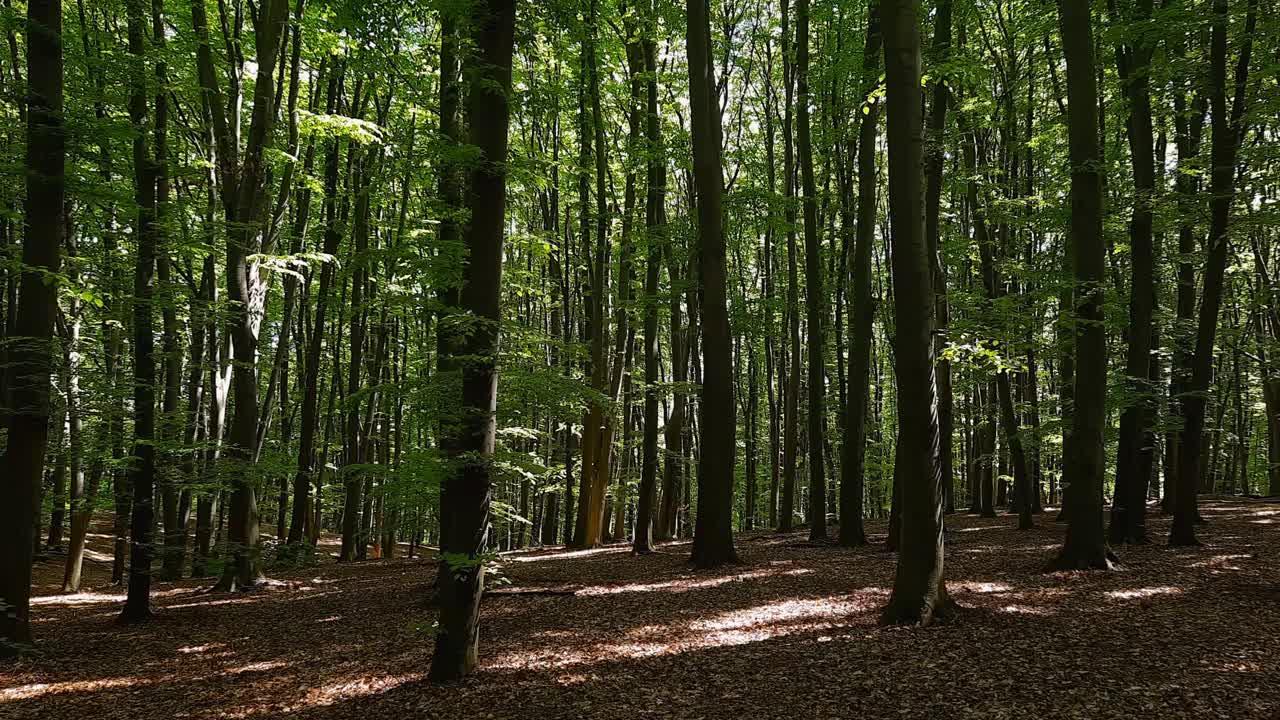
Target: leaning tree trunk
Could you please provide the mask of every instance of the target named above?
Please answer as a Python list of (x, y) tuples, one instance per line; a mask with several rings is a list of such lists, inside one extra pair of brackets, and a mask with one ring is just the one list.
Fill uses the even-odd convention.
[(1071, 169), (1071, 220), (1069, 241), (1073, 247), (1075, 287), (1074, 392), (1069, 446), (1064, 465), (1064, 511), (1069, 520), (1066, 541), (1058, 557), (1049, 565), (1051, 569), (1110, 569), (1113, 557), (1108, 547), (1103, 524), (1102, 493), (1105, 467), (1104, 438), (1106, 415), (1106, 332), (1103, 322), (1103, 290), (1106, 250), (1102, 233), (1102, 167), (1097, 119), (1098, 89), (1094, 66), (1094, 49), (1089, 4), (1065, 2), (1058, 5), (1067, 70), (1067, 88), (1069, 103), (1069, 150)]
[(454, 466), (447, 478), (440, 512), (452, 516), (440, 544), (443, 557), (465, 558), (442, 571), (438, 579), (439, 627), (429, 677), (436, 682), (455, 680), (473, 671), (477, 662), (480, 602), (484, 583), (484, 558), (493, 479), (492, 456), (494, 447), (502, 262), (506, 200), (506, 166), (515, 9), (515, 0), (490, 0), (474, 18), (473, 33), (475, 51), (465, 76), (470, 78), (466, 116), (471, 145), (478, 149), (482, 161), (474, 164), (467, 193), (471, 219), (466, 232), (468, 255), (460, 298), (463, 308), (474, 316), (476, 323), (459, 348), (468, 361), (462, 365), (461, 412), (450, 447)]
[(929, 254), (924, 232), (923, 199), (920, 192), (923, 179), (923, 127), (920, 74), (919, 0), (885, 0), (883, 5), (887, 104), (890, 220), (892, 229), (892, 277), (894, 288), (896, 330), (893, 360), (898, 388), (899, 430), (897, 464), (901, 487), (901, 518), (900, 553), (891, 596), (883, 614), (885, 622), (924, 625), (951, 614), (952, 606), (944, 581), (943, 502), (938, 451), (939, 433), (932, 332), (934, 328), (935, 303)]
[(721, 117), (716, 105), (716, 83), (711, 51), (708, 0), (688, 0), (687, 46), (690, 89), (690, 117), (694, 162), (694, 183), (696, 188), (699, 254), (698, 265), (702, 288), (701, 317), (703, 336), (704, 365), (699, 422), (701, 441), (699, 450), (697, 515), (692, 554), (693, 564), (706, 568), (737, 561), (732, 532), (736, 421), (736, 410), (733, 397), (732, 344), (727, 308), (726, 244), (723, 228), (722, 194), (724, 187), (721, 162)]
[(29, 0), (27, 12), (28, 29), (27, 46), (28, 71), (25, 230), (23, 238), (21, 286), (8, 356), (8, 405), (0, 419), (9, 429), (3, 461), (4, 479), (0, 484), (0, 599), (7, 607), (0, 615), (0, 655), (14, 654), (31, 642), (29, 615), (34, 497), (41, 476), (48, 429), (49, 379), (53, 361), (51, 339), (56, 311), (56, 286), (46, 282), (46, 273), (59, 273), (64, 231), (64, 177), (65, 141), (63, 113), (62, 4), (49, 0)]

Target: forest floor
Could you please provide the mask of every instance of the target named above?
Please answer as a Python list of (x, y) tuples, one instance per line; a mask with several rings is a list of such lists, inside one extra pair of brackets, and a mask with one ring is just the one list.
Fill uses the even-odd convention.
[[(715, 571), (692, 571), (686, 543), (665, 544), (652, 556), (634, 557), (621, 544), (590, 551), (540, 550), (506, 555), (501, 572), (511, 581), (484, 598), (480, 671), (459, 685), (438, 688), (427, 683), (433, 613), (425, 605), (434, 568), (426, 559), (377, 560), (272, 573), (281, 584), (246, 594), (206, 594), (207, 581), (156, 583), (154, 621), (134, 628), (116, 625), (122, 590), (109, 586), (109, 563), (90, 562), (89, 588), (77, 595), (57, 595), (58, 563), (38, 567), (33, 615), (38, 654), (17, 666), (0, 668), (0, 717), (9, 718), (579, 718), (1261, 718), (1280, 718), (1280, 687), (1273, 676), (1280, 654), (1280, 505), (1245, 501), (1206, 501), (1201, 549), (1166, 548), (1167, 518), (1151, 517), (1152, 546), (1118, 549), (1124, 566), (1111, 573), (1043, 573), (1065, 530), (1044, 514), (1033, 532), (1017, 532), (1014, 517), (950, 516), (946, 577), (962, 611), (948, 624), (922, 629), (878, 626), (878, 611), (887, 598), (896, 556), (883, 551), (884, 523), (870, 522), (873, 545), (853, 550), (808, 545), (801, 534), (749, 533), (737, 538), (744, 564)], [(540, 589), (574, 594), (533, 594)]]

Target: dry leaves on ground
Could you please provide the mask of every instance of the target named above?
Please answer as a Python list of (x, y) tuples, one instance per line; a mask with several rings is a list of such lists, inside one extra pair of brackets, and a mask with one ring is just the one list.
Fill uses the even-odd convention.
[(102, 585), (74, 596), (55, 595), (56, 568), (40, 568), (33, 614), (40, 655), (0, 672), (0, 716), (7, 718), (514, 718), (1262, 718), (1280, 718), (1280, 690), (1270, 672), (1280, 663), (1280, 549), (1277, 545), (1280, 506), (1246, 501), (1206, 502), (1205, 548), (1173, 550), (1162, 545), (1167, 519), (1151, 518), (1152, 546), (1119, 549), (1124, 567), (1114, 573), (1042, 573), (1064, 530), (1042, 515), (1035, 531), (1019, 533), (1011, 518), (949, 517), (947, 575), (962, 612), (947, 625), (924, 629), (880, 627), (876, 615), (887, 596), (895, 559), (878, 544), (854, 550), (796, 546), (801, 536), (756, 533), (738, 537), (745, 564), (713, 572), (691, 571), (685, 543), (667, 544), (654, 556), (633, 557), (623, 545), (588, 551), (543, 550), (509, 555), (503, 569), (513, 589), (484, 601), (480, 672), (463, 683), (439, 688), (425, 682), (432, 646), (426, 596), (434, 565), (420, 559), (337, 564), (274, 574), (283, 585), (247, 594), (211, 596), (198, 581), (156, 584), (156, 620), (138, 628), (114, 624), (122, 600), (117, 589)]

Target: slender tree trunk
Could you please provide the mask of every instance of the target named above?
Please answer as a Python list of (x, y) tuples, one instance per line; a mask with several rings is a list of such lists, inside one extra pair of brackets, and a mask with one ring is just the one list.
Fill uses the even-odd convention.
[[(1147, 542), (1145, 526), (1147, 478), (1145, 472), (1149, 466), (1153, 450), (1146, 438), (1152, 416), (1149, 377), (1153, 339), (1153, 319), (1156, 303), (1153, 233), (1153, 206), (1156, 191), (1152, 117), (1148, 72), (1153, 50), (1152, 43), (1141, 35), (1133, 46), (1121, 44), (1116, 49), (1117, 65), (1128, 102), (1127, 131), (1134, 182), (1134, 209), (1129, 225), (1131, 280), (1125, 373), (1130, 395), (1136, 399), (1123, 410), (1120, 421), (1115, 487), (1110, 526), (1110, 542), (1143, 544)], [(1139, 0), (1135, 17), (1125, 19), (1137, 22), (1149, 21), (1152, 10), (1152, 0)]]
[(1201, 475), (1201, 446), (1207, 392), (1211, 384), (1216, 336), (1226, 268), (1230, 253), (1229, 229), (1236, 182), (1236, 159), (1242, 133), (1241, 123), (1245, 110), (1245, 99), (1253, 37), (1256, 27), (1257, 0), (1249, 0), (1241, 51), (1235, 70), (1233, 99), (1228, 109), (1227, 90), (1227, 0), (1214, 0), (1210, 47), (1211, 111), (1212, 119), (1210, 229), (1194, 355), (1191, 362), (1191, 378), (1181, 401), (1183, 425), (1178, 454), (1178, 472), (1174, 518), (1169, 543), (1175, 546), (1195, 546), (1200, 544), (1195, 536), (1194, 525), (1198, 518), (1197, 483)]
[[(935, 299), (935, 316), (934, 355), (936, 366), (939, 420), (939, 448), (940, 470), (948, 511), (954, 510), (953, 490), (954, 480), (953, 438), (954, 434), (954, 406), (951, 362), (944, 354), (950, 321), (950, 312), (947, 297), (945, 266), (943, 262), (940, 241), (940, 205), (942, 189), (944, 142), (950, 90), (944, 77), (935, 79), (927, 125), (925, 160), (926, 185), (925, 196), (925, 233), (931, 267), (931, 276)], [(934, 63), (945, 63), (951, 58), (952, 0), (939, 0), (936, 7), (932, 53)]]
[[(868, 102), (860, 110), (857, 152), (858, 198), (849, 319), (850, 348), (847, 411), (841, 468), (840, 544), (848, 547), (866, 544), (863, 514), (866, 467), (865, 459), (874, 310), (871, 282), (877, 199), (875, 156), (879, 117), (879, 102)], [(870, 7), (863, 59), (862, 89), (869, 90), (877, 81), (881, 52), (879, 1)]]
[(826, 482), (824, 468), (823, 446), (825, 411), (825, 360), (823, 320), (826, 314), (818, 214), (809, 111), (809, 0), (797, 0), (796, 15), (797, 50), (796, 55), (796, 97), (797, 133), (802, 178), (805, 238), (806, 306), (808, 348), (808, 403), (807, 430), (810, 439), (808, 451), (810, 541), (826, 540)]
[(799, 444), (800, 343), (799, 286), (796, 230), (794, 149), (792, 129), (794, 78), (788, 21), (790, 0), (782, 0), (782, 46), (785, 95), (783, 127), (784, 147), (784, 214), (787, 237), (788, 279), (786, 297), (786, 307), (790, 344), (787, 381), (785, 391), (784, 449), (783, 476), (778, 531), (790, 532), (794, 526), (796, 480)]
[(153, 315), (154, 276), (158, 227), (156, 212), (156, 164), (150, 153), (148, 139), (148, 117), (144, 60), (147, 50), (143, 0), (130, 0), (128, 7), (128, 46), (135, 63), (130, 83), (129, 116), (134, 129), (133, 152), (135, 201), (138, 208), (136, 236), (138, 241), (133, 290), (134, 418), (134, 447), (130, 478), (133, 494), (127, 600), (120, 619), (125, 622), (143, 622), (150, 618), (149, 594), (152, 579), (155, 461), (155, 374)]
[(662, 258), (662, 241), (665, 225), (666, 166), (662, 150), (661, 117), (659, 113), (656, 56), (657, 14), (653, 6), (647, 8), (642, 46), (646, 96), (645, 135), (648, 153), (646, 211), (647, 245), (644, 318), (644, 355), (645, 377), (643, 413), (644, 417), (641, 479), (635, 524), (633, 551), (641, 555), (653, 551), (653, 520), (657, 481), (659, 408), (658, 403), (659, 362), (658, 295)]

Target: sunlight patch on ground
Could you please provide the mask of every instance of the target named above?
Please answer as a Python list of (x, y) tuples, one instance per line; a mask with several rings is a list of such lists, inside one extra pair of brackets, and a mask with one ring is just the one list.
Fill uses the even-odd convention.
[(419, 681), (425, 678), (424, 673), (409, 673), (396, 675), (372, 675), (334, 683), (311, 689), (302, 699), (299, 704), (289, 708), (290, 711), (305, 707), (319, 707), (331, 705), (341, 701), (367, 696), (388, 691), (406, 683)]
[(205, 654), (212, 650), (219, 650), (227, 646), (223, 643), (212, 643), (203, 645), (187, 646), (181, 647), (177, 649), (177, 653), (186, 655), (201, 654)]
[(1162, 595), (1174, 595), (1183, 593), (1182, 588), (1166, 586), (1160, 586), (1158, 587), (1140, 588), (1136, 589), (1111, 591), (1105, 593), (1106, 596), (1112, 599), (1119, 599), (1123, 600), (1144, 598)]
[(829, 618), (840, 617), (866, 609), (863, 604), (849, 600), (832, 597), (828, 598), (807, 600), (787, 600), (721, 614), (711, 619), (695, 621), (689, 625), (689, 629), (696, 631), (715, 631), (734, 630), (750, 627), (802, 619)]
[(949, 581), (947, 584), (949, 590), (956, 590), (980, 593), (1001, 593), (1011, 591), (1012, 587), (1006, 584), (1002, 583), (967, 581)]
[(258, 598), (252, 597), (242, 597), (238, 598), (234, 598), (215, 600), (201, 600), (193, 602), (164, 606), (163, 609), (167, 610), (171, 610), (200, 607), (209, 607), (223, 605), (236, 605), (256, 602)]
[(1220, 554), (1198, 562), (1190, 564), (1191, 568), (1208, 568), (1232, 570), (1239, 570), (1241, 569), (1237, 564), (1231, 561), (1239, 560), (1250, 559), (1254, 556), (1248, 554)]
[(624, 641), (592, 644), (579, 647), (545, 646), (522, 652), (513, 652), (484, 663), (486, 669), (505, 670), (564, 668), (625, 659), (641, 659), (720, 647), (737, 646), (810, 631), (843, 627), (852, 616), (871, 611), (880, 604), (880, 596), (889, 594), (886, 588), (870, 587), (846, 595), (800, 600), (786, 600), (729, 612), (677, 625), (646, 625), (631, 630)]
[(0, 689), (0, 703), (19, 701), (50, 695), (101, 691), (121, 687), (131, 687), (148, 685), (153, 682), (136, 677), (119, 677), (51, 683), (36, 683)]
[[(124, 602), (126, 596), (124, 592), (96, 592), (87, 591), (71, 594), (53, 594), (31, 597), (30, 604), (34, 606), (48, 605), (53, 606), (72, 606)], [(162, 590), (153, 589), (150, 597), (155, 598), (187, 594), (191, 594), (192, 590), (188, 588), (174, 588)]]
[(614, 547), (603, 547), (546, 554), (507, 557), (503, 559), (510, 562), (525, 562), (556, 561), (610, 554), (620, 554), (630, 552), (630, 545)]
[(249, 673), (263, 672), (283, 668), (292, 665), (292, 663), (281, 661), (261, 661), (259, 662), (251, 663), (241, 666), (225, 670), (220, 674), (227, 675), (239, 675)]
[(998, 608), (998, 612), (1006, 614), (1040, 616), (1048, 616), (1052, 614), (1045, 609), (1026, 606), (1024, 605), (1006, 605)]
[(69, 606), (95, 604), (113, 602), (122, 602), (125, 598), (124, 594), (116, 594), (83, 592), (74, 594), (60, 595), (51, 595), (31, 598), (30, 602), (31, 606), (50, 605), (65, 605)]
[(730, 583), (765, 578), (796, 576), (813, 573), (811, 569), (794, 569), (785, 571), (754, 571), (716, 578), (696, 579), (686, 577), (668, 581), (649, 583), (638, 583), (615, 586), (593, 586), (577, 591), (578, 596), (597, 596), (658, 591), (685, 592), (692, 590), (718, 587)]

